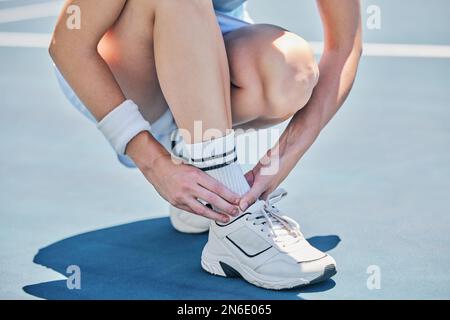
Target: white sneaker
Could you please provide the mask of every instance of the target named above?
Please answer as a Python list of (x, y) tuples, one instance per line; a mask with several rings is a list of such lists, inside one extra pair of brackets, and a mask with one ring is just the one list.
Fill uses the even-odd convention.
[(197, 215), (191, 213), (177, 208), (171, 205), (170, 208), (170, 218), (172, 226), (178, 231), (184, 233), (195, 234), (207, 232), (209, 230), (210, 220), (204, 217)]
[(332, 257), (311, 246), (305, 239), (299, 229), (299, 225), (294, 220), (280, 215), (280, 211), (272, 205), (288, 194), (282, 188), (271, 194), (266, 202), (258, 201), (239, 217), (224, 225), (211, 221), (208, 241), (203, 250), (201, 261), (203, 269), (212, 274), (228, 277), (242, 277), (247, 281), (259, 287), (278, 290), (292, 288), (327, 280), (336, 273), (336, 262)]

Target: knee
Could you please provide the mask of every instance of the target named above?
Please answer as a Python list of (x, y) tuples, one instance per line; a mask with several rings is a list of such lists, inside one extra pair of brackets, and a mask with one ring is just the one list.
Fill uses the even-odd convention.
[(266, 113), (268, 118), (277, 119), (286, 119), (292, 116), (299, 110), (307, 104), (318, 81), (319, 77), (319, 69), (314, 57), (313, 51), (308, 43), (300, 37), (290, 32), (284, 32), (281, 36), (273, 41), (268, 49), (261, 52), (265, 52), (261, 59), (260, 70)]

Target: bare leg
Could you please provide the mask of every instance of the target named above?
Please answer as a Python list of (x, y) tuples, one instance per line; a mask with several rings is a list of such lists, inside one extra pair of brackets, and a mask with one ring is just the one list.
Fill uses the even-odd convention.
[[(309, 45), (301, 38), (278, 27), (266, 25), (254, 25), (231, 32), (225, 36), (226, 56), (223, 41), (211, 8), (205, 5), (191, 5), (188, 9), (183, 7), (188, 1), (129, 1), (118, 21), (101, 42), (99, 48), (102, 55), (110, 67), (126, 96), (137, 102), (146, 118), (153, 123), (168, 107), (167, 99), (180, 127), (191, 129), (195, 120), (203, 120), (203, 129), (214, 128), (224, 130), (231, 127), (231, 112), (234, 127), (255, 128), (267, 127), (281, 122), (291, 116), (307, 102), (318, 79), (318, 70)], [(161, 41), (154, 50), (153, 42), (159, 37)], [(160, 52), (159, 60), (155, 58), (154, 51)], [(231, 74), (231, 94), (228, 61)], [(203, 18), (194, 18), (198, 14)], [(172, 27), (165, 28), (165, 23)]]
[[(230, 78), (224, 42), (214, 14), (213, 7), (209, 1), (178, 1), (150, 0), (148, 1), (129, 1), (117, 23), (105, 36), (99, 46), (100, 52), (109, 65), (126, 96), (136, 101), (145, 117), (153, 123), (169, 106), (179, 127), (188, 130), (194, 138), (194, 122), (201, 120), (204, 131), (213, 128), (223, 133), (231, 127)], [(187, 141), (189, 143), (199, 141)]]
[(279, 27), (271, 25), (251, 25), (226, 34), (225, 41), (230, 65), (232, 88), (232, 106), (233, 126), (238, 127), (259, 129), (275, 125), (291, 117), (308, 102), (318, 81), (319, 71), (311, 48), (307, 42), (300, 37)]
[(160, 1), (156, 11), (154, 29), (154, 41), (156, 67), (162, 90), (167, 100), (179, 128), (185, 129), (191, 133), (191, 137), (185, 137), (186, 143), (196, 143), (211, 138), (202, 134), (194, 136), (194, 122), (202, 120), (203, 130), (215, 129), (224, 135), (227, 129), (231, 128), (230, 78), (224, 42), (210, 1)]
[(156, 73), (155, 61), (153, 51), (153, 25), (150, 20), (151, 15), (150, 6), (143, 1), (127, 1), (125, 6), (118, 20), (103, 38), (99, 45), (99, 51), (102, 56), (109, 66), (126, 97), (136, 102), (145, 118), (152, 123), (160, 117), (168, 108), (165, 98), (161, 90)]

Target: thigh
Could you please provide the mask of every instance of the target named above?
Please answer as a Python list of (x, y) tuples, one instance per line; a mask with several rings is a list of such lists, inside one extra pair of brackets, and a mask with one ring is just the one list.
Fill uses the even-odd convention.
[(168, 107), (160, 87), (156, 72), (155, 61), (153, 51), (153, 25), (151, 9), (150, 5), (144, 1), (127, 1), (127, 2), (119, 18), (112, 28), (108, 31), (100, 42), (99, 47), (100, 54), (109, 66), (120, 86), (127, 98), (134, 100), (139, 106), (144, 117), (152, 123), (156, 120), (166, 111)]

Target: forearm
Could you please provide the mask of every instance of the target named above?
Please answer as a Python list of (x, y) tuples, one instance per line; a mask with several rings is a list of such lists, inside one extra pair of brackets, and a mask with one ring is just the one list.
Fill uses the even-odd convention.
[(145, 131), (135, 136), (128, 144), (126, 153), (134, 162), (141, 172), (147, 177), (154, 175), (156, 166), (155, 163), (160, 159), (164, 157), (168, 158), (170, 155), (167, 151), (150, 133)]
[(265, 198), (282, 183), (316, 139), (322, 130), (344, 102), (350, 91), (355, 77), (361, 51), (356, 47), (348, 53), (333, 51), (325, 51), (323, 55), (319, 66), (321, 77), (308, 104), (294, 115), (291, 121), (275, 146), (268, 151), (263, 159), (247, 174), (247, 178), (253, 186), (251, 191), (243, 201), (248, 204), (260, 197)]
[[(58, 68), (82, 101), (87, 107), (98, 121), (102, 120), (105, 116), (122, 103), (126, 99), (115, 79), (107, 64), (97, 52), (90, 52), (87, 50), (75, 50), (69, 51), (62, 49), (51, 49), (50, 52), (53, 59)], [(149, 134), (142, 133), (131, 140), (127, 147), (126, 152), (140, 168), (147, 168), (154, 158), (164, 154), (164, 148)], [(133, 145), (132, 149), (129, 145)]]
[(125, 101), (125, 97), (108, 66), (96, 50), (92, 50), (76, 48), (68, 48), (61, 46), (59, 47), (50, 47), (50, 53), (52, 58), (58, 68), (66, 80), (77, 94), (80, 99), (99, 122), (103, 118), (110, 112), (121, 103)]
[(335, 114), (345, 101), (352, 87), (356, 74), (362, 50), (360, 0), (339, 0), (339, 6), (336, 5), (337, 0), (317, 0), (324, 28), (324, 51), (319, 65), (320, 77), (312, 95), (306, 106), (299, 110), (294, 116), (276, 145), (268, 151), (263, 159), (246, 175), (248, 180), (252, 184), (252, 188), (245, 198), (241, 200), (242, 204), (250, 203), (259, 198), (265, 198), (280, 185), (315, 141), (324, 127)]
[[(81, 100), (96, 118), (100, 120), (107, 114), (124, 101), (125, 97), (108, 66), (98, 52), (98, 45), (106, 32), (117, 20), (127, 0), (110, 1), (106, 0), (89, 1), (81, 0), (67, 0), (58, 19), (49, 49), (49, 53), (60, 71)], [(82, 27), (78, 29), (69, 29), (66, 24), (67, 18), (67, 8), (72, 5), (79, 7), (82, 14)]]
[[(253, 171), (253, 175), (270, 175), (270, 181), (267, 187), (269, 191), (275, 189), (288, 175), (317, 138), (324, 127), (330, 120), (344, 102), (350, 91), (355, 78), (361, 52), (361, 47), (357, 45), (353, 49), (345, 51), (325, 51), (322, 57), (319, 67), (321, 73), (321, 77), (308, 104), (294, 115), (291, 121), (275, 146), (270, 149), (262, 161), (257, 165)], [(273, 168), (277, 169), (274, 173)]]
[[(74, 0), (67, 0), (55, 29), (52, 41), (49, 48), (49, 52), (54, 62), (69, 84), (83, 103), (99, 122), (109, 114), (117, 107), (123, 105), (126, 98), (108, 65), (99, 53), (97, 48), (100, 41), (105, 33), (117, 20), (126, 0), (115, 1), (112, 3), (108, 0), (100, 0), (95, 2)], [(150, 134), (141, 132), (125, 145), (125, 151), (140, 168), (148, 167), (153, 158), (160, 156), (165, 150)], [(90, 26), (75, 30), (70, 30), (65, 26), (66, 14), (66, 7), (72, 4), (80, 6), (83, 12), (83, 23)]]
[(359, 47), (355, 47), (349, 54), (332, 51), (325, 52), (321, 60), (319, 67), (321, 76), (318, 84), (308, 104), (294, 116), (280, 139), (280, 150), (283, 154), (287, 154), (299, 160), (319, 136), (320, 132), (336, 113), (345, 101), (352, 87), (356, 74), (361, 52)]
[(341, 0), (339, 7), (334, 0), (317, 0), (324, 28), (324, 36), (325, 42), (324, 51), (319, 65), (320, 79), (308, 104), (295, 115), (280, 140), (280, 150), (286, 154), (296, 163), (305, 153), (317, 138), (323, 128), (327, 124), (344, 102), (350, 91), (355, 78), (362, 50), (362, 32), (359, 0)]

